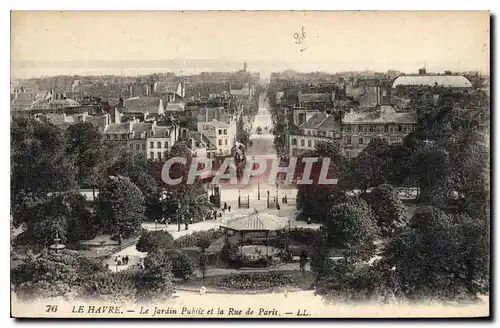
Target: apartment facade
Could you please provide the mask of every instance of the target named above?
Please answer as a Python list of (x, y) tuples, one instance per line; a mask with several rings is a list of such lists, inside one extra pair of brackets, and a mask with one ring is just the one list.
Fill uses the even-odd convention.
[(369, 144), (372, 139), (379, 138), (390, 144), (401, 143), (406, 135), (415, 131), (417, 121), (415, 112), (396, 112), (392, 106), (381, 106), (376, 111), (364, 112), (354, 112), (346, 113), (342, 120), (342, 140), (341, 144), (343, 153), (347, 158), (357, 157), (362, 150)]

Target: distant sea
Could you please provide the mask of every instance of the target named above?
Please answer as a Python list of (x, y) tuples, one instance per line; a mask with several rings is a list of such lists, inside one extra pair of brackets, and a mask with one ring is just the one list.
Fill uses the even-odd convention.
[[(13, 61), (11, 64), (11, 79), (20, 79), (36, 77), (62, 75), (115, 75), (132, 76), (171, 72), (177, 75), (191, 75), (198, 74), (202, 72), (227, 72), (236, 71), (243, 68), (244, 61), (206, 60), (150, 60), (146, 61), (82, 61), (60, 62), (45, 62)], [(261, 78), (268, 78), (271, 72), (280, 71), (293, 67), (292, 65), (288, 66), (285, 62), (269, 61), (258, 61), (256, 62), (248, 62), (248, 70), (252, 72), (257, 72), (261, 73)]]

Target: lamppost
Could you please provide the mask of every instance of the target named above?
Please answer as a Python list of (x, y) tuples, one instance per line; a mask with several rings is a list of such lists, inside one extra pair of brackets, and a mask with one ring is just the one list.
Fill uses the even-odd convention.
[[(260, 200), (260, 174), (257, 176), (258, 180), (258, 200)], [(259, 152), (260, 150), (260, 141), (259, 143)], [(253, 161), (255, 160), (255, 156), (253, 156)], [(255, 165), (255, 162), (254, 163)]]
[(157, 229), (157, 225), (158, 221), (159, 220), (155, 219), (155, 232)]
[(178, 204), (177, 209), (176, 213), (177, 211), (177, 215), (176, 215), (177, 217), (178, 231), (180, 231), (180, 208), (181, 206), (179, 202)]

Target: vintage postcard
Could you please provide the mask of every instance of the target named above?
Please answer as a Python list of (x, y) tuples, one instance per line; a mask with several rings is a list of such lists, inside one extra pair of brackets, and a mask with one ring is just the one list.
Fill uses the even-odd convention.
[(296, 318), (489, 318), (490, 312), (490, 14), (486, 11), (439, 12), (287, 11), (248, 12), (98, 11), (15, 11), (11, 13), (10, 191), (11, 195), (11, 315), (16, 318)]

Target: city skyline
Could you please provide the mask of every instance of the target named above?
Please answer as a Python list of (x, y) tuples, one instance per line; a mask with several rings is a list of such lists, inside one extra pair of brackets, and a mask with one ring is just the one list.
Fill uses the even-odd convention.
[[(392, 69), (408, 73), (416, 72), (418, 68), (425, 67), (431, 72), (456, 71), (479, 71), (489, 74), (489, 19), (484, 19), (488, 12), (119, 12), (13, 12), (11, 17), (12, 37), (11, 44), (12, 78), (27, 78), (39, 76), (116, 74), (133, 75), (149, 74), (153, 72), (173, 72), (181, 75), (194, 74), (204, 71), (231, 71), (242, 67), (243, 62), (248, 62), (249, 70), (259, 72), (265, 76), (272, 72), (292, 69), (300, 72), (313, 71), (335, 72), (368, 70), (382, 72)], [(303, 26), (306, 37), (298, 43), (295, 37), (301, 33)]]

